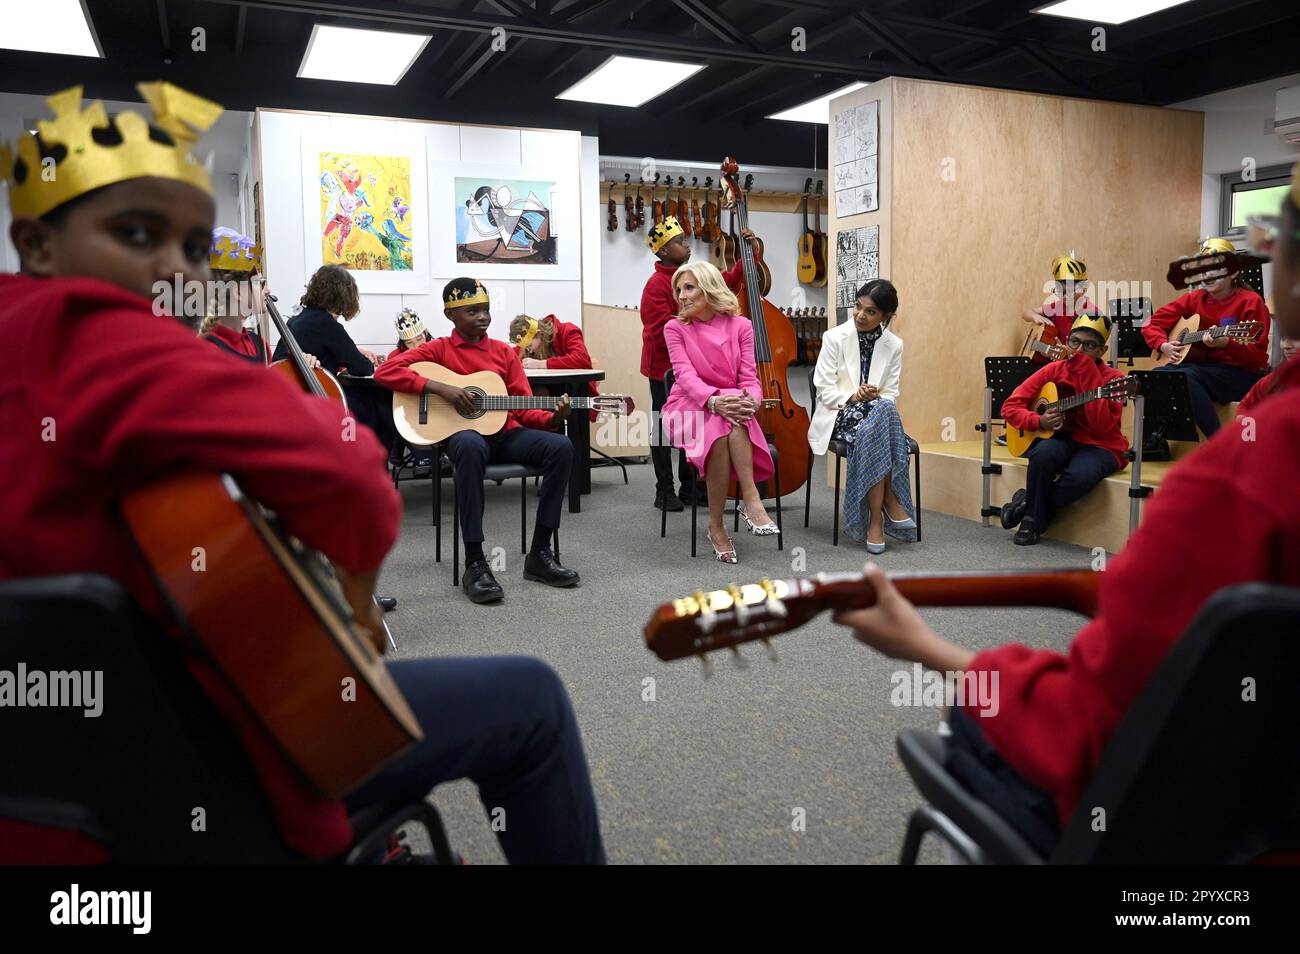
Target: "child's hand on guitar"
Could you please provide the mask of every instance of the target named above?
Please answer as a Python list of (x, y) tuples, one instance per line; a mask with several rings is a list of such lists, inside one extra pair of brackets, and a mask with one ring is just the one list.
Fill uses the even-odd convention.
[(1190, 345), (1179, 345), (1175, 344), (1171, 341), (1166, 341), (1160, 345), (1159, 351), (1163, 356), (1181, 361)]
[(471, 392), (465, 389), (439, 383), (430, 380), (426, 384), (426, 390), (446, 400), (462, 415), (470, 417), (476, 410), (474, 398)]
[(877, 597), (875, 605), (866, 609), (836, 612), (833, 617), (835, 622), (852, 628), (854, 638), (893, 659), (918, 662), (938, 670), (962, 670), (974, 655), (943, 640), (925, 622), (911, 602), (902, 595), (881, 568), (873, 563), (867, 563), (863, 571), (865, 584), (875, 590)]
[(1059, 430), (1064, 426), (1064, 415), (1059, 408), (1051, 408), (1043, 413), (1040, 418), (1040, 429)]
[(1211, 333), (1207, 331), (1204, 333), (1202, 341), (1205, 346), (1212, 349), (1220, 349), (1225, 348), (1231, 343), (1229, 338), (1225, 336), (1215, 338), (1211, 337)]
[(564, 393), (559, 399), (556, 407), (553, 412), (551, 420), (551, 427), (557, 427), (566, 418), (570, 415), (572, 407), (570, 399), (568, 395)]

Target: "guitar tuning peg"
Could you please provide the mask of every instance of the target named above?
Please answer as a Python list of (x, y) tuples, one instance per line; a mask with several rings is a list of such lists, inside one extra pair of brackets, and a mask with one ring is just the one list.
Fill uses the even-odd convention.
[(713, 674), (713, 668), (711, 663), (706, 654), (700, 652), (699, 657), (702, 667), (702, 675), (705, 680), (710, 679)]
[(766, 650), (769, 660), (773, 662), (779, 662), (779, 658), (771, 642), (768, 638), (762, 638), (758, 641), (762, 643)]
[(744, 670), (748, 670), (750, 667), (749, 661), (740, 653), (738, 646), (732, 645), (730, 649), (733, 655), (733, 661), (737, 669)]

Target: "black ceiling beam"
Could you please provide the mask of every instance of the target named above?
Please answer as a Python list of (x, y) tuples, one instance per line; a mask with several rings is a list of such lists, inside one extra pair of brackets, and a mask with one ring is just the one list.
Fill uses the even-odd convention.
[(493, 63), (493, 69), (499, 68), (503, 64), (527, 41), (522, 38), (511, 38), (505, 50), (499, 51), (493, 51), (491, 44), (480, 55), (471, 66), (467, 68), (455, 82), (444, 91), (443, 98), (448, 99), (452, 97), (478, 74), (489, 61)]
[(489, 5), (506, 14), (536, 25), (543, 25), (549, 22), (537, 14), (536, 10), (520, 0), (485, 0)]
[(725, 95), (750, 82), (768, 68), (761, 66), (750, 66), (720, 82), (707, 70), (696, 75), (705, 85), (685, 99), (672, 99), (670, 95), (666, 95), (653, 102), (650, 111), (653, 116), (662, 117), (670, 113), (685, 112), (708, 100)]
[[(485, 33), (502, 26), (514, 36), (545, 41), (614, 49), (624, 52), (640, 52), (681, 60), (728, 61), (783, 66), (807, 72), (827, 72), (858, 76), (865, 72), (861, 63), (851, 60), (818, 57), (793, 52), (773, 53), (686, 39), (674, 35), (648, 33), (644, 31), (599, 29), (562, 24), (541, 26), (516, 20), (487, 17), (459, 11), (438, 10), (375, 2), (368, 5), (327, 0), (204, 0), (211, 3), (234, 5), (243, 2), (260, 9), (314, 16), (328, 16), (429, 30), (439, 28)], [(899, 62), (877, 61), (868, 72), (878, 76), (891, 74), (927, 79), (943, 79), (942, 75)]]
[(167, 15), (164, 0), (156, 0), (156, 6), (160, 30), (163, 51), (167, 52), (171, 50), (170, 34)]
[(242, 55), (246, 31), (247, 7), (241, 4), (238, 9), (235, 32), (234, 49), (236, 56)]
[(895, 55), (917, 67), (928, 69), (941, 74), (943, 71), (917, 52), (893, 33), (891, 29), (884, 25), (878, 17), (865, 11), (860, 11), (852, 15), (852, 22), (875, 39)]
[(735, 27), (727, 20), (708, 8), (699, 0), (671, 0), (676, 6), (719, 39), (727, 43), (742, 45), (761, 52), (761, 47), (754, 39)]

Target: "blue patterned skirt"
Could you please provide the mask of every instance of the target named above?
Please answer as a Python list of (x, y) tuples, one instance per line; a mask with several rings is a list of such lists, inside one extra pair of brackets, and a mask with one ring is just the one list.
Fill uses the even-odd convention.
[[(854, 541), (865, 542), (870, 519), (868, 511), (868, 491), (883, 478), (890, 477), (894, 494), (909, 516), (915, 519), (915, 511), (911, 496), (908, 463), (908, 445), (896, 406), (892, 401), (878, 399), (867, 404), (852, 404), (842, 410), (835, 423), (833, 436), (848, 445), (847, 463), (848, 474), (843, 505), (845, 534)], [(917, 532), (914, 528), (894, 529), (885, 521), (885, 533), (899, 541), (915, 542)]]

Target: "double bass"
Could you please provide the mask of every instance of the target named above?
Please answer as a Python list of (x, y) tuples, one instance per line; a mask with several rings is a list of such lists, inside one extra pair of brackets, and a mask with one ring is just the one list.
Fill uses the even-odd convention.
[(797, 355), (797, 339), (791, 322), (778, 308), (762, 297), (760, 273), (752, 246), (742, 233), (749, 228), (745, 195), (738, 182), (739, 166), (734, 157), (727, 157), (721, 167), (723, 181), (731, 195), (733, 215), (739, 217), (738, 255), (742, 264), (742, 283), (735, 289), (742, 314), (748, 315), (753, 325), (756, 369), (762, 392), (756, 417), (764, 433), (777, 450), (777, 476), (782, 496), (789, 494), (803, 486), (808, 477), (811, 449), (808, 440), (809, 418), (806, 409), (793, 398), (787, 382), (787, 368)]

